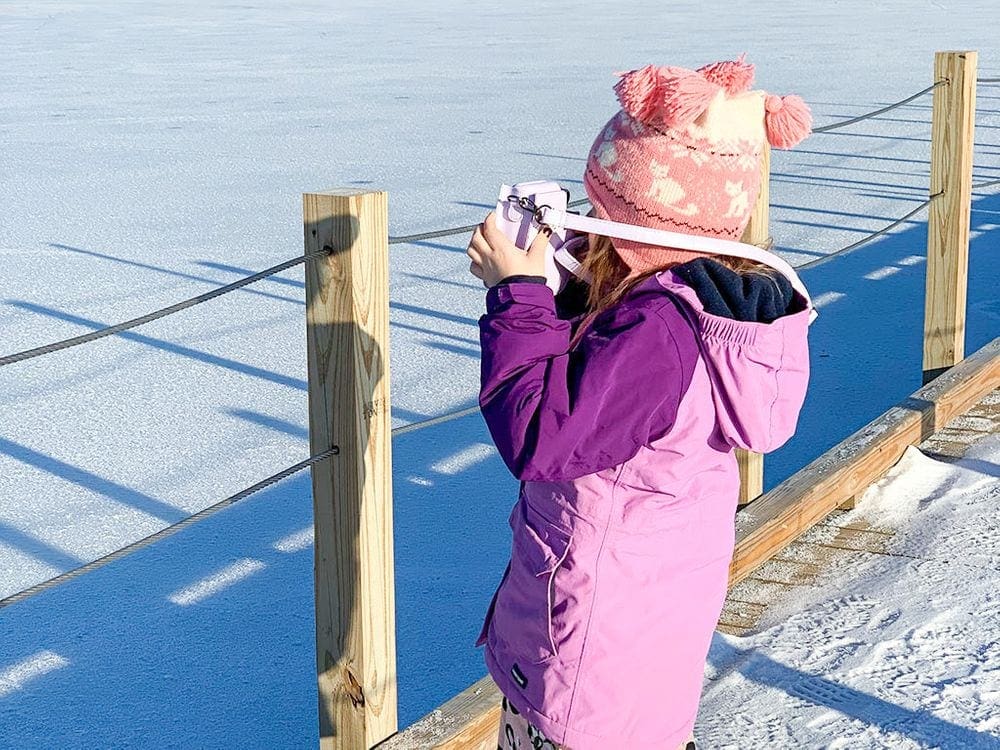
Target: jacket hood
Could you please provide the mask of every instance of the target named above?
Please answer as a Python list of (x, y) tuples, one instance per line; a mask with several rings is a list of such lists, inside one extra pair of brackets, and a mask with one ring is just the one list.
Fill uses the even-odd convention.
[(784, 444), (794, 432), (805, 396), (809, 374), (809, 358), (807, 336), (811, 308), (796, 291), (792, 311), (769, 322), (742, 321), (709, 313), (694, 289), (671, 269), (655, 274), (659, 284), (672, 295), (695, 330), (711, 382), (718, 428), (725, 440), (732, 446), (760, 453), (770, 452)]

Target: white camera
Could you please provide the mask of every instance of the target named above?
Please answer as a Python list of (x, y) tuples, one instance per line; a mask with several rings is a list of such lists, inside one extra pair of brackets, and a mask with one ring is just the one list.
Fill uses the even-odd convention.
[[(520, 249), (527, 250), (543, 226), (538, 222), (543, 209), (557, 210), (566, 213), (569, 193), (556, 182), (548, 180), (537, 180), (501, 186), (496, 211), (496, 225)], [(552, 231), (546, 253), (545, 272), (546, 284), (557, 294), (573, 274), (585, 279), (580, 263), (574, 255), (587, 243), (587, 236), (564, 227), (551, 227)]]

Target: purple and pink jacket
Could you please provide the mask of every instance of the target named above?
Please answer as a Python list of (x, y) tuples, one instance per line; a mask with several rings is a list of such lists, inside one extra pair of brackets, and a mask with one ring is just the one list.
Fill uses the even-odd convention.
[(768, 322), (736, 319), (713, 299), (712, 314), (691, 285), (687, 265), (653, 275), (596, 318), (571, 351), (568, 344), (582, 316), (560, 319), (552, 291), (542, 283), (501, 282), (486, 293), (487, 312), (480, 320), (482, 352), (481, 410), (502, 458), (522, 486), (509, 518), (513, 537), (510, 562), (488, 610), (477, 645), (484, 645), (486, 666), (502, 692), (548, 738), (573, 750), (619, 747), (634, 750), (671, 750), (687, 738), (695, 723), (708, 647), (725, 598), (734, 542), (739, 480), (733, 447), (768, 453), (793, 434), (808, 382), (808, 309), (799, 294), (784, 315)]

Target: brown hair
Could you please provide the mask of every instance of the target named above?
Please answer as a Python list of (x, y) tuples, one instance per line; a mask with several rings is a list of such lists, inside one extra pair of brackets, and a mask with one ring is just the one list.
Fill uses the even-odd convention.
[[(660, 266), (630, 277), (631, 270), (616, 251), (610, 238), (602, 235), (591, 235), (589, 247), (582, 261), (584, 271), (590, 274), (591, 280), (587, 296), (588, 313), (579, 326), (570, 344), (571, 349), (595, 317), (621, 300), (630, 290), (655, 273), (673, 267), (676, 263)], [(771, 267), (749, 259), (723, 255), (716, 255), (713, 260), (740, 274), (755, 273), (772, 277), (775, 272)], [(770, 250), (774, 243), (770, 238), (761, 247)]]

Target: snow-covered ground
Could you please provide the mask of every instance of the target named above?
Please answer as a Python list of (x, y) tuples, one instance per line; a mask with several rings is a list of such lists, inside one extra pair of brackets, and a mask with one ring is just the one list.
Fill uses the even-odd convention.
[(875, 527), (896, 531), (883, 554), (852, 553), (821, 573), (813, 588), (799, 589), (770, 609), (753, 636), (715, 635), (696, 733), (704, 747), (721, 750), (763, 747), (849, 749), (1000, 748), (1000, 594), (1000, 434), (977, 442), (957, 464), (933, 460), (911, 446), (897, 464), (861, 498), (855, 510), (837, 520), (843, 525), (862, 518)]
[[(982, 75), (1000, 76), (992, 3), (843, 0), (835, 4), (569, 3), (536, 4), (255, 2), (207, 0), (0, 2), (0, 353), (13, 352), (138, 315), (301, 253), (301, 192), (367, 185), (390, 192), (390, 227), (396, 235), (480, 221), (502, 181), (559, 178), (579, 197), (582, 161), (594, 136), (615, 109), (612, 72), (655, 62), (694, 66), (747, 51), (764, 89), (804, 95), (820, 124), (871, 110), (930, 84), (934, 49), (979, 49)], [(256, 482), (306, 455), (305, 326), (301, 268), (121, 336), (0, 369), (0, 598), (107, 553)], [(315, 738), (311, 553), (303, 535), (311, 523), (308, 475), (302, 474), (121, 562), (0, 612), (0, 747), (66, 747), (300, 747)], [(400, 723), (409, 723), (484, 674), (480, 655), (471, 645), (507, 554), (506, 514), (516, 492), (476, 414), (394, 439)], [(813, 378), (798, 434), (766, 461), (765, 486), (773, 485), (920, 385), (925, 215), (919, 215), (865, 248), (802, 275), (822, 308), (812, 332)], [(844, 246), (907, 212), (927, 194), (930, 100), (927, 96), (876, 121), (810, 139), (792, 153), (775, 152), (772, 181), (773, 233), (784, 256), (796, 264)], [(467, 272), (464, 236), (393, 247), (391, 275), (393, 423), (400, 425), (475, 404), (482, 288)], [(1000, 223), (1000, 190), (975, 193), (966, 351), (975, 350), (1000, 332), (996, 228)], [(1000, 176), (1000, 87), (982, 87), (977, 118), (976, 181)]]

